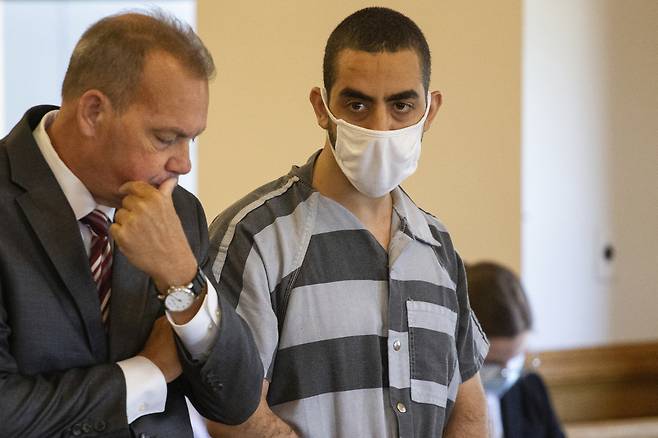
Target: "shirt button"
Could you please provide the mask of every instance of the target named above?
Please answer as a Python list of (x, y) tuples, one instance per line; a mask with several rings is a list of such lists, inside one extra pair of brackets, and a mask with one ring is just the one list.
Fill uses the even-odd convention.
[(397, 410), (401, 413), (406, 413), (407, 410), (405, 405), (401, 402), (398, 402), (396, 406)]
[(146, 405), (143, 403), (138, 406), (138, 411), (140, 412), (144, 412), (146, 409)]
[(401, 345), (400, 341), (396, 339), (393, 343), (393, 347), (395, 351), (399, 351), (401, 347)]

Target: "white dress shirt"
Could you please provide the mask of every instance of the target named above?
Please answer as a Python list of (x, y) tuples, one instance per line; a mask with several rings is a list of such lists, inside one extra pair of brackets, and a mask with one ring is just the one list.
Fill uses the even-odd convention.
[[(132, 422), (143, 415), (164, 411), (167, 397), (167, 385), (163, 374), (153, 362), (142, 356), (136, 356), (117, 363), (124, 374), (126, 385), (126, 407), (128, 422)], [(104, 205), (98, 205), (89, 191), (84, 185), (62, 161), (55, 150), (46, 131), (57, 115), (58, 110), (54, 110), (45, 115), (33, 133), (37, 145), (59, 184), (78, 221), (95, 209), (103, 211), (111, 220), (114, 216), (115, 209)], [(175, 325), (168, 313), (167, 317), (172, 327), (194, 359), (202, 359), (209, 351), (217, 337), (220, 318), (220, 313), (217, 295), (212, 283), (208, 282), (206, 295), (202, 306), (191, 321), (183, 325)], [(86, 250), (89, 255), (92, 236), (87, 226), (79, 222), (79, 227)]]
[(496, 394), (486, 393), (486, 398), (488, 410), (488, 418), (489, 438), (504, 438), (504, 434), (502, 418), (500, 399)]

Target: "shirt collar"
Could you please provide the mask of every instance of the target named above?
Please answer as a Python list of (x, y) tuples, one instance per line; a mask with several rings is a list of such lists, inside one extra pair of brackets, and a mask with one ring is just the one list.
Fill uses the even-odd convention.
[(424, 214), (413, 202), (403, 190), (398, 185), (391, 193), (393, 204), (393, 208), (402, 222), (401, 226), (406, 228), (415, 239), (422, 241), (427, 244), (440, 247), (441, 243), (435, 239), (432, 234)]
[(301, 166), (294, 166), (291, 170), (290, 174), (296, 176), (303, 182), (307, 185), (312, 188), (314, 169), (315, 163), (317, 159), (322, 151), (322, 149), (319, 149), (311, 155), (305, 164)]
[[(422, 241), (427, 244), (440, 247), (441, 243), (435, 239), (431, 232), (427, 221), (423, 212), (415, 204), (402, 189), (398, 185), (391, 193), (394, 211), (396, 212), (400, 220), (400, 228), (405, 227), (415, 239)], [(311, 156), (305, 165), (293, 168), (292, 173), (304, 181), (310, 186), (312, 186), (314, 164), (322, 150), (322, 148)]]
[(89, 191), (79, 179), (65, 164), (58, 155), (54, 148), (48, 135), (46, 129), (55, 119), (58, 113), (58, 109), (49, 112), (43, 117), (38, 125), (33, 132), (34, 139), (49, 167), (53, 173), (63, 192), (74, 213), (77, 221), (91, 213), (94, 209), (98, 209), (105, 213), (111, 221), (114, 215), (114, 208), (102, 205), (98, 205)]

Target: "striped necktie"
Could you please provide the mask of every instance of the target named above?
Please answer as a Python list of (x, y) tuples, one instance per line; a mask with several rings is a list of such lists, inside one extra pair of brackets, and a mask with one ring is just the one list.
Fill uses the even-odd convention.
[(88, 226), (92, 235), (89, 258), (92, 276), (97, 286), (99, 297), (102, 320), (107, 330), (107, 321), (109, 310), (109, 303), (111, 292), (112, 262), (112, 249), (108, 233), (110, 222), (106, 215), (101, 211), (96, 209), (79, 221)]

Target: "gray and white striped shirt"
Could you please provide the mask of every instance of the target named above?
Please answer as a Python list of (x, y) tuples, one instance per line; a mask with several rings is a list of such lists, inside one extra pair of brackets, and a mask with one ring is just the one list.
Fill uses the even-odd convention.
[(459, 384), (473, 376), (480, 369), (489, 345), (468, 303), (464, 268), (444, 227), (437, 219), (419, 209), (400, 187), (393, 191), (392, 235), (387, 252), (348, 209), (311, 188), (314, 154), (304, 167), (293, 167), (290, 173), (252, 192), (217, 217), (210, 228), (213, 271), (222, 293), (234, 304), (253, 332), (270, 386), (267, 399), (273, 411), (305, 437), (419, 437), (440, 436), (453, 407)]

